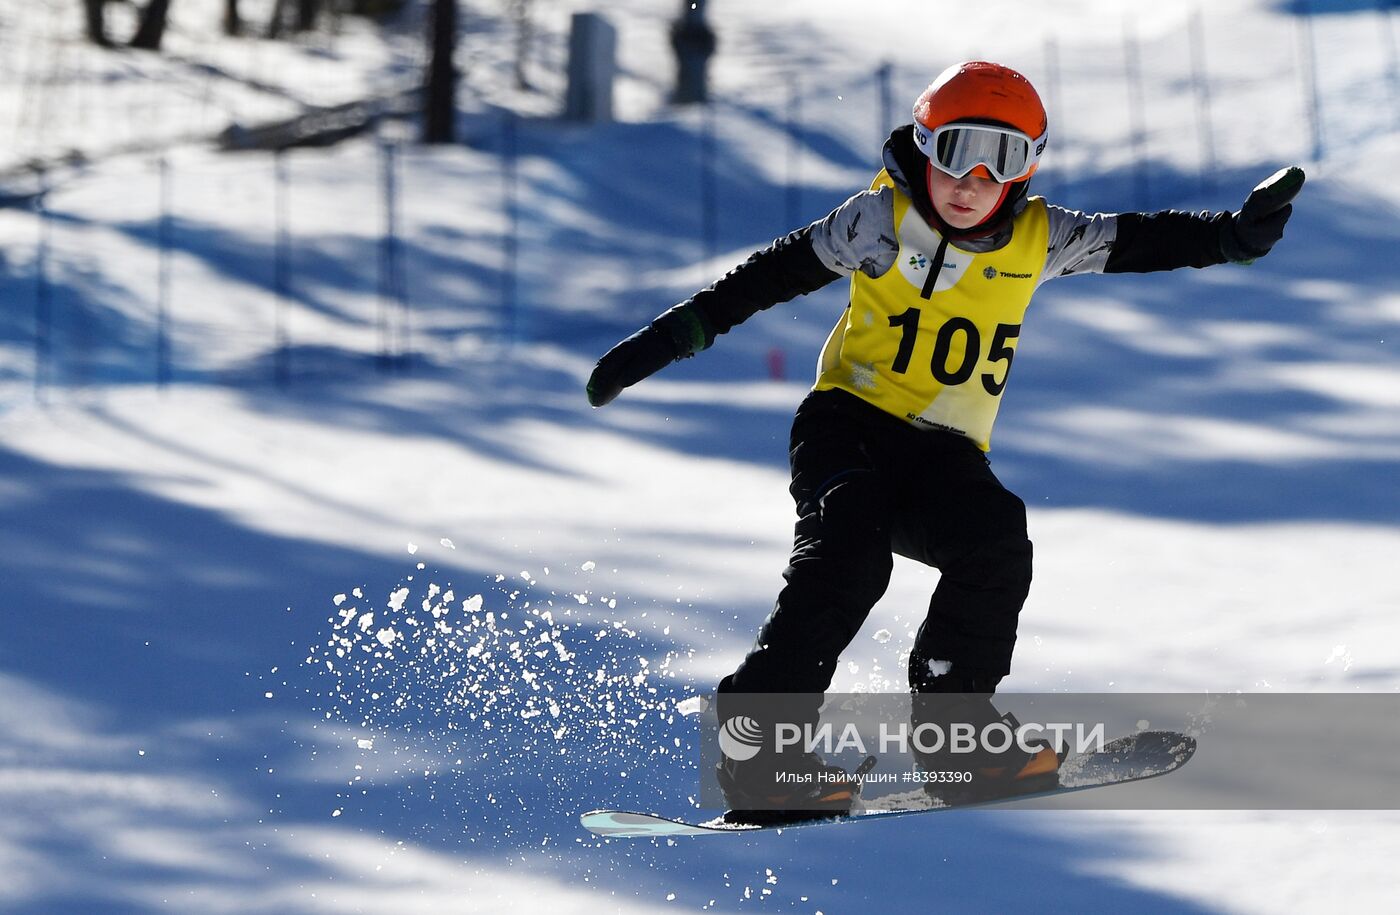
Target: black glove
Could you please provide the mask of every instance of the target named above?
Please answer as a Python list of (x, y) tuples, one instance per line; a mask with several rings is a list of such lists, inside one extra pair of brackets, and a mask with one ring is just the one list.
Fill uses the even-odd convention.
[(688, 357), (713, 343), (714, 333), (702, 312), (694, 305), (683, 303), (662, 314), (646, 327), (615, 345), (597, 363), (587, 383), (588, 400), (593, 407), (600, 407), (609, 403), (624, 389), (653, 374), (678, 359)]
[(1292, 212), (1291, 202), (1301, 189), (1306, 178), (1302, 169), (1296, 166), (1280, 170), (1254, 188), (1239, 211), (1221, 223), (1220, 247), (1222, 255), (1229, 261), (1246, 264), (1267, 254), (1282, 237), (1285, 225)]

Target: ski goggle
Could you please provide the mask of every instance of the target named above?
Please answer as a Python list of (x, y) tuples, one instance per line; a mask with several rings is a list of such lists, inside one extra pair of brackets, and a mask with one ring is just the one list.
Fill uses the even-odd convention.
[(983, 124), (955, 123), (944, 125), (931, 131), (916, 122), (913, 129), (916, 145), (935, 167), (954, 178), (961, 178), (979, 166), (985, 167), (996, 181), (1004, 183), (1024, 178), (1032, 172), (1046, 146), (1049, 132), (1034, 139), (1014, 128)]

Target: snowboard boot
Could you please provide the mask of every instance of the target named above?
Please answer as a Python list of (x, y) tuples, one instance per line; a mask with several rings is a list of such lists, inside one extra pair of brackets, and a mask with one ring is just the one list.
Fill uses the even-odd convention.
[(767, 824), (784, 821), (849, 815), (859, 795), (862, 777), (875, 765), (875, 757), (869, 757), (853, 772), (828, 763), (816, 752), (808, 752), (779, 759), (772, 754), (764, 754), (741, 763), (726, 757), (716, 766), (717, 779), (729, 809), (724, 818), (728, 823)]
[[(962, 786), (967, 792), (971, 800), (986, 800), (999, 797), (1010, 797), (1052, 789), (1059, 786), (1059, 770), (1068, 752), (1068, 747), (1055, 747), (1047, 739), (1027, 740), (1028, 751), (1019, 747), (1006, 753), (1011, 757), (998, 766), (984, 766), (973, 770), (973, 781)], [(1020, 726), (1014, 716), (1009, 713), (1002, 718), (1014, 731)]]
[[(1010, 797), (1052, 789), (1059, 785), (1059, 771), (1068, 751), (1068, 747), (1055, 747), (1046, 739), (1025, 740), (1025, 747), (1016, 741), (1003, 751), (995, 752), (981, 748), (966, 754), (952, 752), (946, 748), (930, 753), (914, 750), (915, 760), (925, 774), (924, 789), (930, 797), (949, 806)], [(999, 714), (986, 696), (969, 697), (965, 701), (954, 699), (951, 704), (936, 704), (931, 700), (921, 706), (916, 697), (916, 719), (929, 722), (928, 713), (934, 709), (934, 721), (946, 727), (954, 721), (970, 723), (979, 734), (987, 724), (1003, 724), (1015, 735), (1021, 725), (1012, 713)]]

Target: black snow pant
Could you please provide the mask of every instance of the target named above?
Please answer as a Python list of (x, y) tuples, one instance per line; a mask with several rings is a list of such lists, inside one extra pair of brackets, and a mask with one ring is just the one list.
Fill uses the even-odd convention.
[(786, 693), (782, 720), (814, 724), (840, 657), (888, 586), (895, 553), (940, 569), (941, 575), (909, 659), (909, 684), (914, 692), (991, 692), (1009, 671), (1019, 614), (1030, 586), (1032, 552), (1024, 503), (997, 481), (983, 452), (965, 436), (911, 426), (843, 391), (810, 393), (795, 416), (791, 440), (792, 493), (798, 514), (793, 552), (784, 576), (786, 583), (745, 660), (718, 687), (719, 721), (749, 712), (726, 694)]

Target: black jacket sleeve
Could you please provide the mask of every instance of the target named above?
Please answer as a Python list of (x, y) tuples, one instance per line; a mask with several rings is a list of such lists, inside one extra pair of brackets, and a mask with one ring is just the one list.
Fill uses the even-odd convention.
[(822, 288), (841, 276), (823, 264), (814, 251), (810, 225), (776, 240), (766, 248), (755, 253), (712, 285), (697, 293), (686, 303), (698, 310), (706, 326), (707, 346), (715, 334), (723, 333), (760, 311), (803, 294)]
[(1199, 268), (1227, 262), (1220, 248), (1221, 231), (1226, 229), (1232, 214), (1203, 212), (1198, 214), (1176, 211), (1163, 211), (1152, 214), (1126, 213), (1117, 214), (1117, 233), (1107, 258), (1103, 272), (1108, 273), (1165, 271), (1187, 266)]

